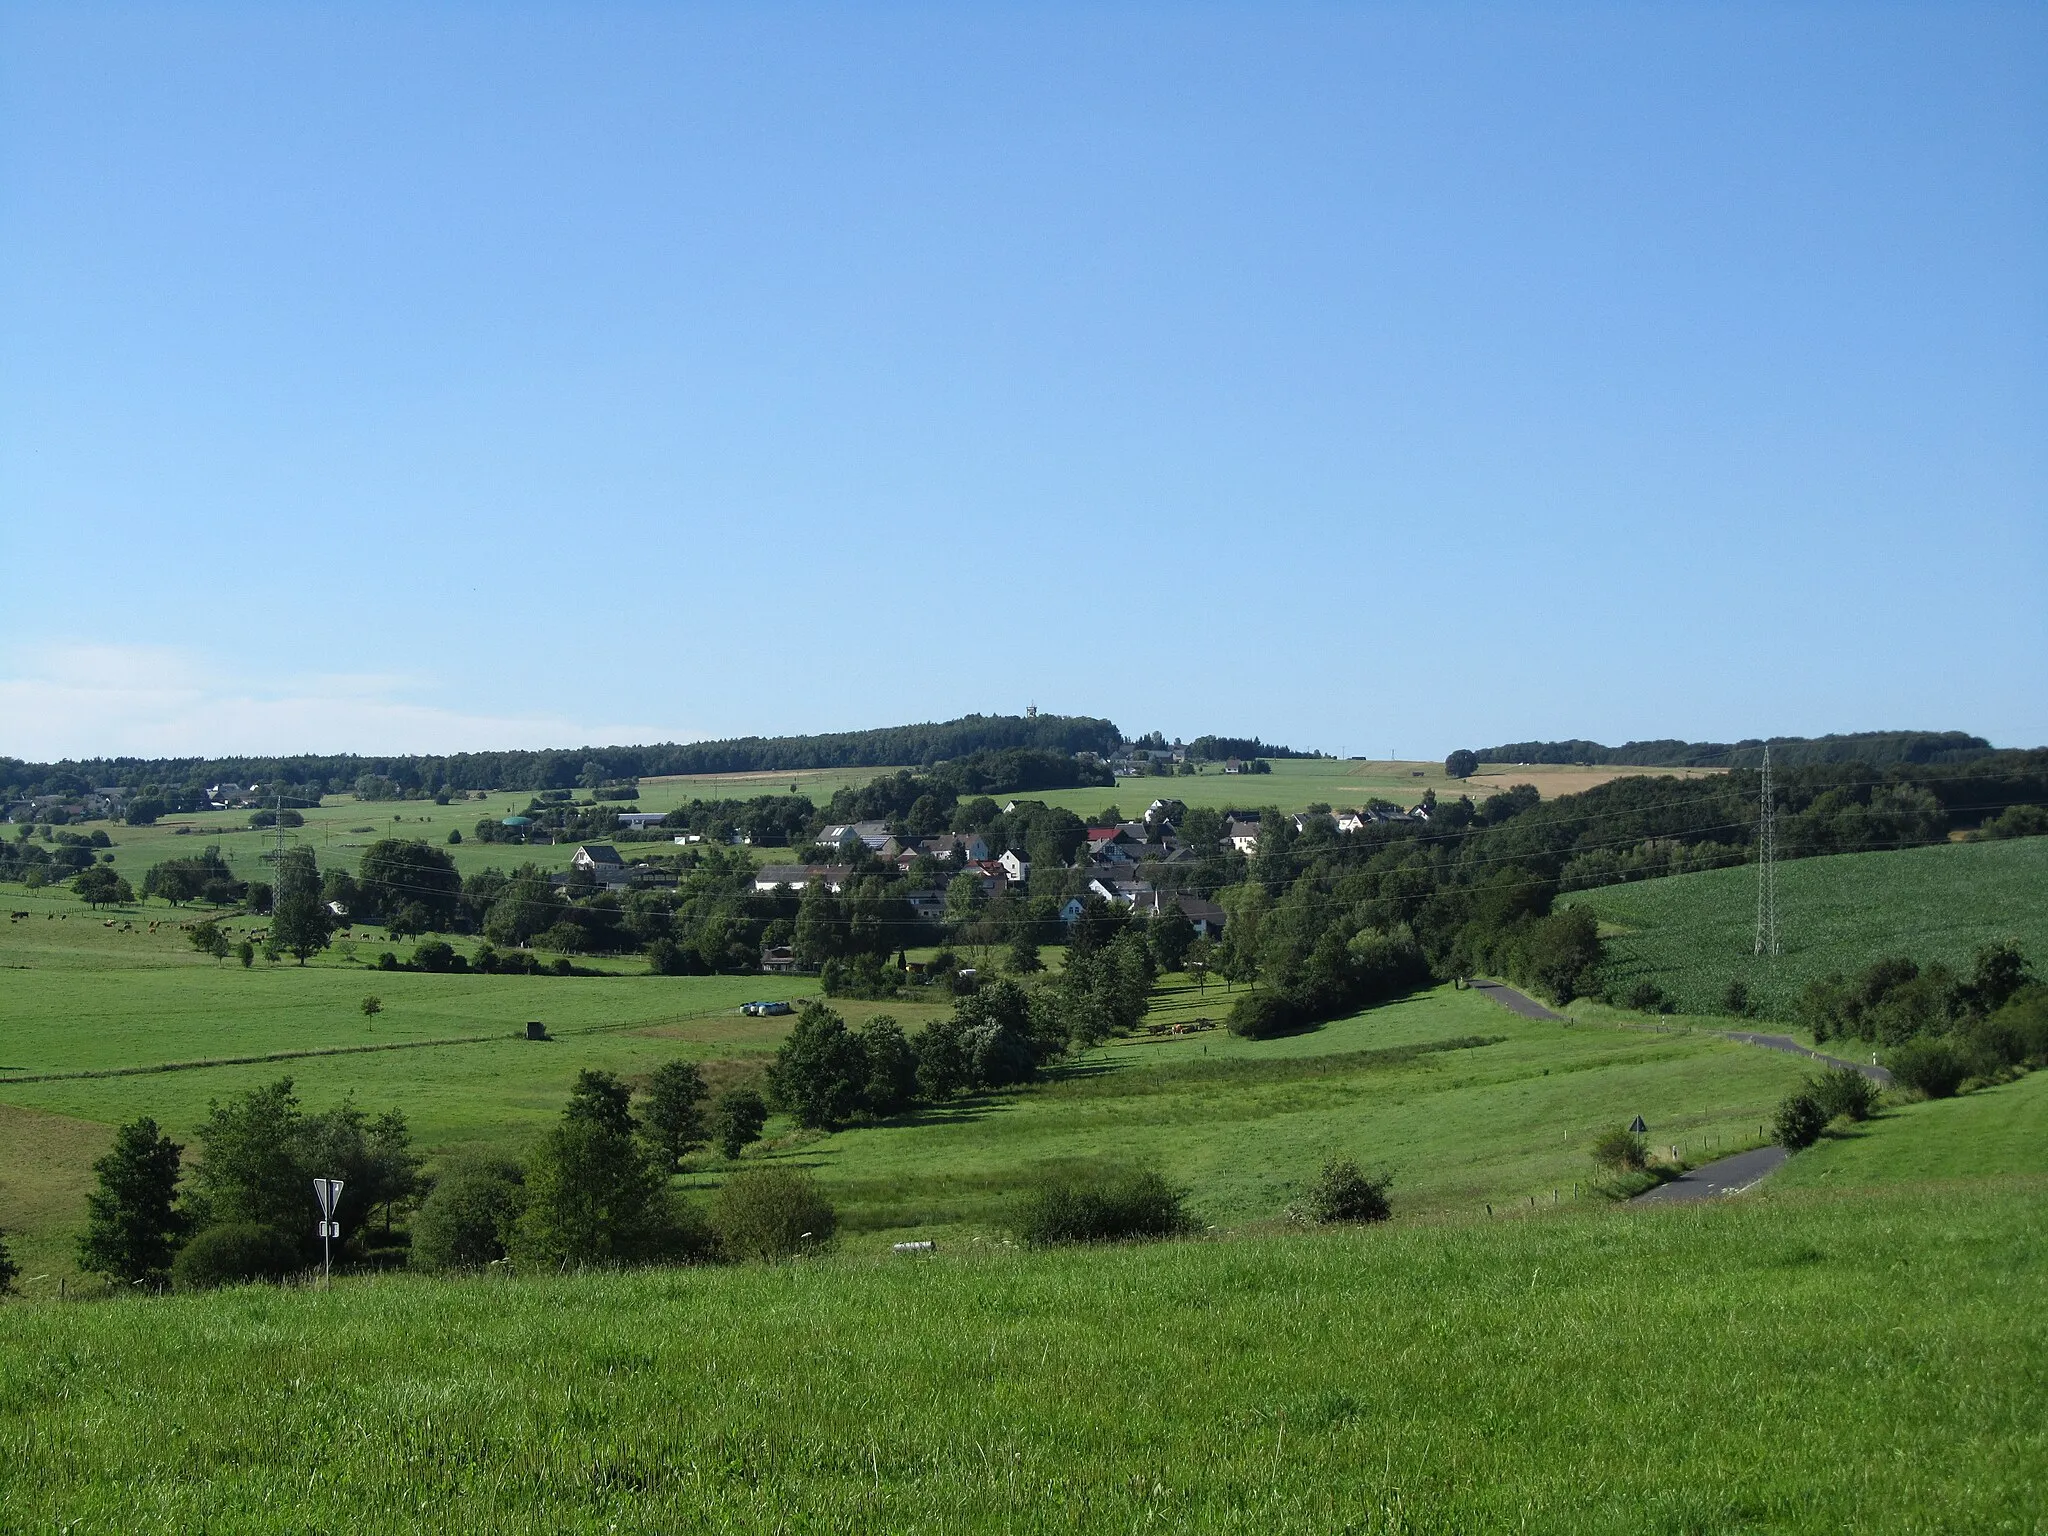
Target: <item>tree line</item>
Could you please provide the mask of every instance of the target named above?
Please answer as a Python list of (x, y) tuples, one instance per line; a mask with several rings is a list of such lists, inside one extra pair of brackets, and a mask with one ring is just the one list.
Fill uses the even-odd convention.
[(1880, 731), (1804, 737), (1754, 738), (1732, 743), (1686, 742), (1673, 739), (1634, 741), (1613, 748), (1588, 740), (1514, 742), (1452, 755), (1505, 764), (1570, 764), (1675, 767), (1760, 767), (1764, 748), (1768, 745), (1776, 769), (1828, 763), (1861, 763), (1881, 768), (1897, 764), (1950, 764), (1973, 760), (1995, 750), (1985, 738), (1961, 732)]
[(167, 793), (223, 781), (320, 785), (326, 794), (350, 791), (365, 774), (384, 780), (408, 796), (447, 791), (572, 789), (594, 774), (600, 783), (641, 777), (938, 763), (983, 752), (1032, 749), (1070, 756), (1085, 750), (1107, 755), (1124, 739), (1113, 721), (1046, 714), (1015, 716), (975, 714), (948, 721), (835, 733), (634, 746), (398, 756), (326, 755), (79, 759), (47, 764), (0, 757), (0, 792), (11, 794), (79, 794), (99, 786), (155, 787)]

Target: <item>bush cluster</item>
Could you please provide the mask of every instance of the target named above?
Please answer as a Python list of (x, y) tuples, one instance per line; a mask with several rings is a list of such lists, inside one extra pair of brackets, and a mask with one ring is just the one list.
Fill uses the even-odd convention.
[(1174, 1237), (1194, 1229), (1194, 1219), (1184, 1208), (1184, 1193), (1170, 1186), (1160, 1173), (1147, 1169), (1112, 1167), (1045, 1174), (1034, 1182), (1017, 1204), (1013, 1225), (1019, 1239), (1036, 1246)]
[(181, 1291), (212, 1289), (224, 1285), (279, 1279), (307, 1266), (306, 1254), (275, 1227), (261, 1222), (227, 1222), (203, 1228), (178, 1253), (171, 1270), (174, 1286)]
[(711, 1199), (710, 1222), (722, 1253), (727, 1259), (778, 1262), (826, 1248), (836, 1232), (837, 1216), (807, 1171), (786, 1167), (766, 1166), (742, 1169), (728, 1177)]
[(1334, 1159), (1325, 1164), (1306, 1201), (1307, 1214), (1318, 1224), (1386, 1222), (1392, 1215), (1388, 1194), (1392, 1181), (1392, 1174), (1367, 1175), (1352, 1159)]
[(1802, 1150), (1814, 1144), (1823, 1132), (1830, 1117), (1815, 1095), (1809, 1089), (1799, 1089), (1788, 1095), (1778, 1106), (1773, 1119), (1773, 1139), (1780, 1145), (1792, 1151)]
[(1623, 1128), (1615, 1128), (1600, 1134), (1592, 1144), (1590, 1155), (1597, 1166), (1614, 1173), (1640, 1172), (1647, 1167), (1648, 1149), (1645, 1137), (1640, 1133)]

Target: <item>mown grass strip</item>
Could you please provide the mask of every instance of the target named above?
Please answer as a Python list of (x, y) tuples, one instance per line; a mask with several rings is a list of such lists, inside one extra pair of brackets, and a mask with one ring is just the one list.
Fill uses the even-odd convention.
[(30, 1075), (0, 1079), (0, 1086), (78, 1080), (128, 1077), (312, 1058), (484, 1043), (518, 1037), (507, 1033), (490, 1034), (425, 1040), (311, 1048), (259, 1054)]
[(1119, 1097), (1171, 1093), (1198, 1086), (1261, 1085), (1348, 1075), (1363, 1071), (1390, 1070), (1436, 1054), (1483, 1048), (1506, 1041), (1506, 1036), (1463, 1035), (1432, 1041), (1317, 1056), (1273, 1059), (1232, 1057), (1202, 1058), (1160, 1065), (1084, 1063), (1065, 1069), (1035, 1093), (1053, 1097)]

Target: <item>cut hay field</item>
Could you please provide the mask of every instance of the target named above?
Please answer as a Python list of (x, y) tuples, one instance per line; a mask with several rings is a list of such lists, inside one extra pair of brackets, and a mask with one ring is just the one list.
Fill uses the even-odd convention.
[(0, 1342), (0, 1527), (18, 1530), (652, 1532), (1187, 1530), (1226, 1532), (1842, 1532), (2040, 1531), (2048, 1420), (2048, 1180), (1961, 1190), (1760, 1194), (1717, 1204), (1048, 1253), (975, 1248), (920, 1260), (832, 1258), (785, 1267), (445, 1282), (399, 1277), (339, 1281), (330, 1292), (254, 1287), (197, 1297), (10, 1308)]
[(1607, 975), (1628, 985), (1647, 978), (1661, 987), (1683, 1013), (1717, 1013), (1730, 978), (1742, 978), (1765, 1016), (1784, 1020), (1805, 982), (1833, 971), (1853, 972), (1880, 956), (1902, 954), (1966, 969), (1977, 946), (1993, 938), (2015, 938), (2042, 972), (2048, 973), (2048, 837), (1822, 857), (1784, 862), (1777, 867), (1782, 956), (1768, 963), (1753, 956), (1757, 870), (1751, 865), (1602, 888), (1564, 898), (1596, 912), (1608, 937)]
[(1026, 793), (1016, 797), (1043, 801), (1090, 819), (1112, 803), (1128, 817), (1137, 817), (1154, 798), (1177, 798), (1190, 806), (1216, 809), (1276, 807), (1288, 813), (1319, 803), (1340, 809), (1362, 807), (1368, 799), (1381, 798), (1407, 807), (1419, 802), (1427, 789), (1446, 799), (1466, 794), (1478, 799), (1522, 783), (1534, 784), (1545, 798), (1582, 791), (1621, 777), (1636, 775), (1699, 777), (1718, 770), (1607, 767), (1482, 765), (1482, 772), (1462, 781), (1448, 777), (1441, 762), (1386, 760), (1273, 759), (1270, 774), (1231, 775), (1210, 764), (1193, 776), (1121, 778), (1115, 786)]

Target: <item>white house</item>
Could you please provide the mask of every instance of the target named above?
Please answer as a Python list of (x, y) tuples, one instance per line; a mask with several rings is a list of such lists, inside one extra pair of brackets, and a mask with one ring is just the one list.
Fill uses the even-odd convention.
[(1001, 855), (998, 861), (1013, 884), (1023, 885), (1028, 879), (1031, 863), (1014, 850), (1008, 850)]

